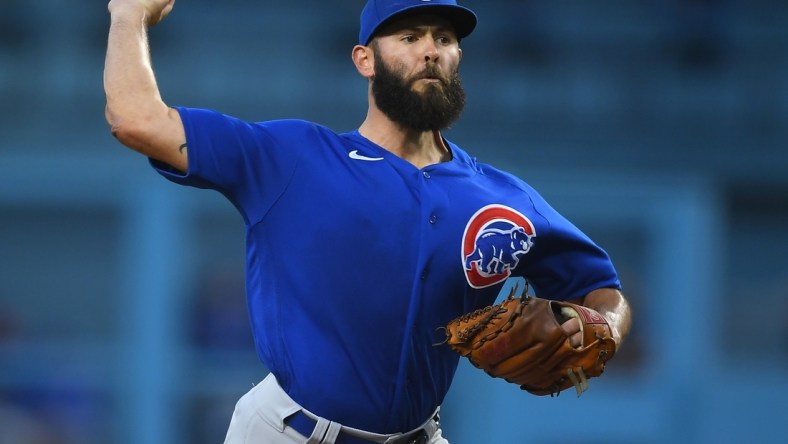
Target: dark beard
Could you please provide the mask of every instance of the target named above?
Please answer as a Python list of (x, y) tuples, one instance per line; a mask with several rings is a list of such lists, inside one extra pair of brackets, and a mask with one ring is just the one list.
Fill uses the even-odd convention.
[[(446, 81), (435, 66), (424, 70), (410, 79), (406, 79), (395, 70), (389, 68), (381, 59), (378, 52), (375, 52), (375, 74), (372, 84), (372, 92), (376, 105), (389, 119), (405, 128), (421, 131), (438, 131), (448, 128), (462, 113), (465, 103), (465, 94), (458, 71), (454, 72)], [(433, 77), (441, 79), (440, 84), (427, 84), (422, 94), (411, 89), (414, 83), (423, 77)]]

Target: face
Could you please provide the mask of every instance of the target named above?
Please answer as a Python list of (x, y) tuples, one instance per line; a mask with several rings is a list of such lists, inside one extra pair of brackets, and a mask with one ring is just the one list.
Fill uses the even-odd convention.
[(458, 118), (464, 108), (465, 96), (458, 70), (461, 54), (455, 33), (447, 21), (430, 16), (419, 16), (398, 21), (381, 31), (370, 46), (374, 50), (375, 72), (371, 85), (373, 97), (378, 108), (392, 120), (404, 127), (420, 131), (435, 131), (447, 128)]

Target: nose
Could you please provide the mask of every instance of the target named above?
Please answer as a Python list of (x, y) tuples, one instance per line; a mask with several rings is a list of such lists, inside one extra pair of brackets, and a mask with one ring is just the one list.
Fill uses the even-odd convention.
[(424, 39), (425, 43), (424, 54), (425, 62), (431, 62), (435, 63), (438, 61), (439, 55), (438, 49), (436, 44), (435, 44), (434, 40), (430, 39)]

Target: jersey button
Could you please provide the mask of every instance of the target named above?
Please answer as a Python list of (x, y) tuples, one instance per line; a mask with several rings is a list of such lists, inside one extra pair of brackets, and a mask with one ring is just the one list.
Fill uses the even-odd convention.
[(430, 174), (426, 171), (422, 171), (424, 172), (422, 173), (424, 178), (429, 179), (431, 178)]
[(429, 219), (429, 223), (431, 224), (435, 224), (437, 221), (437, 216), (435, 215), (431, 215)]

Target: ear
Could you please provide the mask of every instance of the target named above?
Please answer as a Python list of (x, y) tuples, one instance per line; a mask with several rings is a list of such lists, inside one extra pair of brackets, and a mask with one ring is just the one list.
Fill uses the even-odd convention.
[(368, 47), (369, 46), (355, 45), (352, 51), (352, 59), (359, 73), (364, 77), (369, 79), (374, 76), (374, 57), (372, 48)]
[(462, 60), (463, 52), (461, 48), (458, 48), (459, 60)]

